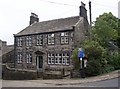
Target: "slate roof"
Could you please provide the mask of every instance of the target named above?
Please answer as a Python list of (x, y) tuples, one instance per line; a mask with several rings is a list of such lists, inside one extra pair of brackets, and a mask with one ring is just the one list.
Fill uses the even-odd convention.
[(52, 20), (40, 22), (35, 23), (27, 27), (18, 33), (14, 35), (17, 36), (24, 35), (33, 34), (41, 33), (48, 32), (58, 31), (61, 30), (59, 31), (63, 30), (72, 29), (72, 25), (73, 27), (79, 20), (79, 16), (76, 16), (72, 17), (64, 18)]

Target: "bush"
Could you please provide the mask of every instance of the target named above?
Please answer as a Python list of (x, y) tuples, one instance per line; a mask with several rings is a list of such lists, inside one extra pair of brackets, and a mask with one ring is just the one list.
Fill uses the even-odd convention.
[(86, 68), (86, 76), (95, 76), (101, 74), (101, 64), (98, 62), (100, 61), (90, 60), (89, 61)]
[(74, 51), (72, 53), (71, 59), (72, 59), (75, 71), (76, 70), (78, 70), (80, 66), (80, 64), (79, 60), (77, 56), (78, 52), (78, 48), (74, 49)]
[(107, 73), (112, 71), (116, 69), (111, 65), (108, 64), (103, 67), (105, 68), (102, 68), (102, 73)]
[(113, 54), (111, 55), (109, 55), (109, 60), (108, 61), (109, 65), (111, 65), (116, 69), (114, 70), (120, 69), (120, 54), (117, 52), (113, 52)]

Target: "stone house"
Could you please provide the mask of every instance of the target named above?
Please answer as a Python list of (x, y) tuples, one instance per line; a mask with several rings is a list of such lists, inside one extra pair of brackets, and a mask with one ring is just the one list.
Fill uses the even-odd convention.
[(16, 34), (14, 34), (14, 50), (15, 68), (21, 69), (36, 70), (41, 73), (58, 73), (59, 75), (59, 71), (57, 71), (62, 69), (66, 70), (70, 70), (73, 68), (73, 64), (71, 58), (72, 51), (73, 51), (75, 47), (79, 47), (80, 43), (86, 36), (85, 37), (85, 32), (88, 31), (88, 25), (87, 15), (87, 11), (85, 7), (85, 4), (81, 3), (83, 4), (80, 7), (80, 11), (79, 16), (75, 16), (71, 17), (58, 19), (40, 22), (39, 21), (38, 15), (31, 13), (30, 20), (30, 25), (18, 33)]
[(0, 40), (0, 63), (14, 63), (14, 45), (7, 45), (7, 42), (5, 41)]

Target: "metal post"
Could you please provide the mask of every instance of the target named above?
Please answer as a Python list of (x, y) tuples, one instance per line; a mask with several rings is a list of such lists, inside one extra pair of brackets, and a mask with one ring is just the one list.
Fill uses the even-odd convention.
[(80, 58), (80, 69), (82, 69), (82, 58)]

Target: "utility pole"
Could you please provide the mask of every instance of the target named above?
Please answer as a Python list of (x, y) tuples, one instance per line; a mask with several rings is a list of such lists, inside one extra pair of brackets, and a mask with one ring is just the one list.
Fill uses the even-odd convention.
[(92, 19), (91, 8), (91, 1), (89, 1), (89, 10), (90, 22), (90, 27), (92, 24)]
[(89, 1), (89, 17), (90, 21), (89, 32), (89, 39), (91, 42), (92, 37), (91, 39), (91, 30), (92, 24), (92, 20), (91, 7), (91, 1)]

